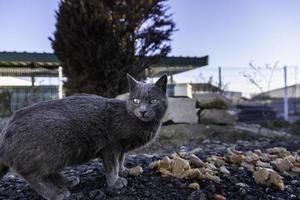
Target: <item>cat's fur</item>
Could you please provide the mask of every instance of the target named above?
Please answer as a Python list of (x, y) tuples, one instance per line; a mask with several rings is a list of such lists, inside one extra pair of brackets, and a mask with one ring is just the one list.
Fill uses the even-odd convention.
[(106, 171), (107, 185), (118, 189), (127, 185), (127, 179), (119, 177), (119, 173), (127, 169), (123, 167), (124, 153), (144, 145), (154, 138), (161, 125), (161, 121), (167, 109), (166, 87), (167, 77), (163, 75), (154, 85), (136, 81), (128, 75), (130, 92), (128, 101), (109, 99), (94, 95), (78, 95), (56, 100), (40, 103), (21, 109), (13, 115), (0, 135), (0, 168), (2, 177), (10, 169), (20, 175), (42, 196), (47, 199), (60, 200), (69, 196), (70, 194), (67, 188), (75, 185), (79, 182), (78, 178), (66, 179), (59, 172), (62, 168), (83, 163), (95, 158), (101, 158)]

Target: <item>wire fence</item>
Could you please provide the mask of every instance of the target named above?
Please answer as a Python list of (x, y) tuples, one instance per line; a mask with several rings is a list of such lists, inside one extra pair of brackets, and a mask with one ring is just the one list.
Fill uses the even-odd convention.
[[(174, 80), (178, 83), (210, 83), (212, 86), (217, 87), (230, 98), (234, 96), (239, 96), (239, 99), (248, 99), (247, 102), (252, 103), (258, 103), (270, 106), (282, 117), (286, 118), (287, 113), (291, 117), (294, 115), (300, 115), (300, 68), (297, 66), (284, 66), (277, 63), (273, 65), (258, 66), (250, 62), (249, 66), (241, 66), (237, 67), (229, 66), (223, 66), (213, 67), (209, 66), (197, 69), (174, 76)], [(285, 87), (287, 93), (286, 106), (287, 104), (286, 113), (284, 108), (285, 99)], [(285, 67), (286, 69), (286, 77), (285, 74)]]
[(6, 68), (0, 68), (0, 117), (6, 117), (11, 115), (15, 111), (26, 106), (34, 104), (39, 102), (51, 100), (59, 98), (59, 91), (61, 86), (60, 82), (60, 78), (58, 77), (59, 69), (29, 68), (18, 68), (6, 70)]

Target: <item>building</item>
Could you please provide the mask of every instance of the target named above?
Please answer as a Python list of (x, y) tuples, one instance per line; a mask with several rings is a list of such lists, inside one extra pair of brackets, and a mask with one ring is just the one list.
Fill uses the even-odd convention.
[[(266, 102), (267, 103), (274, 108), (274, 109), (279, 115), (283, 116), (284, 110), (284, 104), (285, 88), (283, 87), (284, 88), (280, 88), (261, 93), (252, 98), (254, 99), (254, 100)], [(298, 119), (300, 114), (300, 84), (296, 84), (287, 87), (288, 107), (288, 113), (290, 114), (291, 118), (296, 118)]]
[[(283, 87), (284, 88), (280, 88), (261, 93), (254, 97), (255, 98), (269, 98), (273, 99), (280, 98), (284, 98), (284, 94), (285, 88)], [(300, 84), (296, 84), (287, 87), (287, 96), (290, 98), (300, 98)]]
[[(0, 117), (12, 112), (20, 108), (37, 102), (61, 98), (63, 95), (63, 89), (62, 85), (63, 81), (63, 70), (60, 66), (60, 62), (54, 54), (48, 53), (9, 52), (0, 52)], [(156, 77), (165, 74), (169, 75), (172, 79), (173, 74), (179, 73), (199, 67), (202, 67), (208, 65), (208, 56), (202, 57), (170, 57), (162, 58), (159, 63), (156, 64), (147, 68), (145, 72), (147, 77)]]

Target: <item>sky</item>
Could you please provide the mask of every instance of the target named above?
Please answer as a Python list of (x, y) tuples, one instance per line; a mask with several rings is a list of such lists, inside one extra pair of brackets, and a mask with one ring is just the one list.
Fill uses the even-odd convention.
[[(179, 30), (172, 35), (172, 56), (199, 56), (209, 55), (209, 65), (205, 67), (174, 76), (176, 82), (204, 82), (211, 79), (214, 83), (218, 83), (218, 66), (222, 68), (222, 81), (230, 90), (251, 93), (266, 90), (272, 72), (264, 66), (278, 64), (272, 78), (270, 89), (284, 86), (282, 66), (287, 66), (289, 85), (300, 82), (300, 66), (300, 0), (168, 0), (168, 5)], [(55, 11), (58, 6), (58, 0), (0, 0), (0, 51), (53, 52), (48, 36), (52, 36), (55, 29)], [(249, 74), (261, 85), (261, 89), (252, 84), (242, 75)], [(251, 61), (255, 67), (261, 66), (260, 70), (253, 70), (248, 66)]]

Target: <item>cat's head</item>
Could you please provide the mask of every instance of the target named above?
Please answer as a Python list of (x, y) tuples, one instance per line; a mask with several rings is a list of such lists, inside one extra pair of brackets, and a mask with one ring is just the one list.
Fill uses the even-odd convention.
[(129, 97), (127, 101), (127, 110), (141, 120), (141, 121), (148, 122), (156, 120), (161, 120), (165, 113), (167, 109), (168, 102), (167, 101), (166, 91), (167, 79), (166, 74), (159, 78), (157, 82), (153, 84), (149, 83), (140, 82), (134, 79), (134, 78), (127, 74), (129, 86)]

